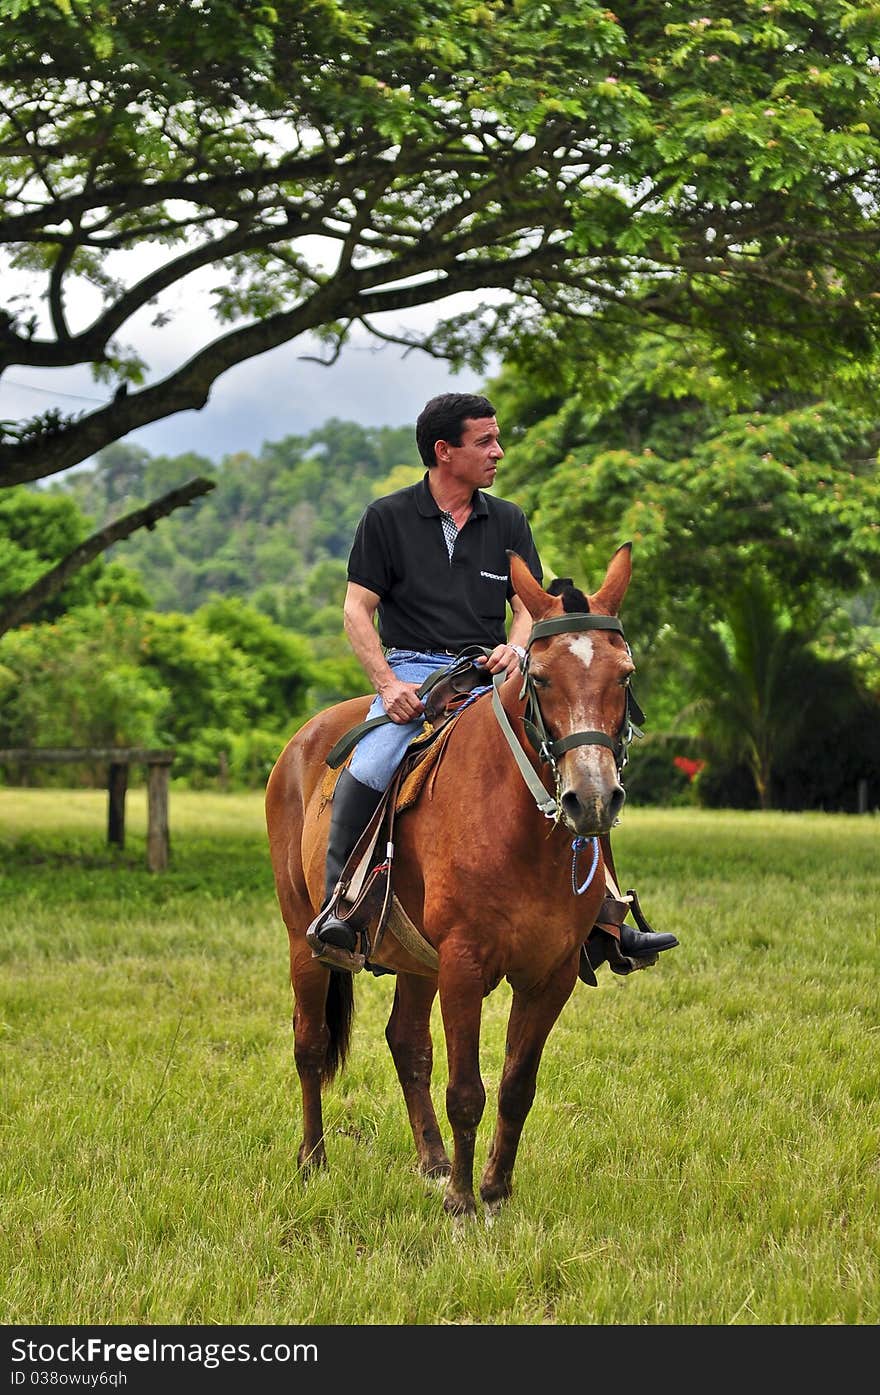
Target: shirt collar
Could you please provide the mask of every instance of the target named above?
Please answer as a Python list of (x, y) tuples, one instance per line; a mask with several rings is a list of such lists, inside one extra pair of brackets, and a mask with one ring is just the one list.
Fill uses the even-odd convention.
[[(429, 474), (427, 470), (422, 479), (415, 487), (415, 497), (419, 513), (424, 517), (439, 516), (440, 511), (428, 485)], [(488, 515), (488, 507), (485, 499), (481, 491), (475, 490), (472, 496), (471, 503), (474, 517), (482, 517)]]

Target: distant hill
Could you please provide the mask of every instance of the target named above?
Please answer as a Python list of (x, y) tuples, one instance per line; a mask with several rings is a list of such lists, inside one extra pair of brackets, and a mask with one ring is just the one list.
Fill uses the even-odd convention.
[(369, 500), (420, 477), (422, 470), (411, 426), (371, 428), (334, 418), (309, 434), (265, 443), (259, 454), (233, 453), (218, 463), (194, 453), (155, 457), (142, 448), (119, 442), (100, 453), (93, 469), (76, 471), (52, 484), (52, 491), (70, 495), (98, 527), (202, 473), (217, 481), (210, 494), (161, 521), (152, 532), (139, 531), (109, 554), (138, 571), (156, 609), (192, 612), (213, 596), (234, 596), (254, 601), (283, 619), (310, 577), (336, 582), (342, 574), (358, 518)]

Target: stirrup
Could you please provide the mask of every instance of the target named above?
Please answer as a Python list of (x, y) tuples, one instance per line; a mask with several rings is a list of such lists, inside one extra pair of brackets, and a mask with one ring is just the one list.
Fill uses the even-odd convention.
[(338, 946), (324, 944), (318, 940), (316, 945), (313, 941), (309, 940), (312, 951), (312, 957), (336, 969), (344, 970), (354, 975), (362, 971), (366, 963), (365, 956), (359, 953), (348, 951)]
[(655, 934), (657, 933), (644, 916), (641, 910), (638, 897), (634, 889), (629, 889), (626, 894), (630, 904), (630, 909), (633, 917), (639, 930), (648, 934)]
[[(367, 955), (325, 942), (320, 938), (319, 931), (322, 923), (336, 906), (338, 898), (334, 896), (313, 921), (307, 930), (305, 938), (312, 951), (312, 957), (334, 967), (354, 974), (363, 971)], [(358, 939), (362, 941), (363, 937), (358, 931)]]
[(617, 975), (626, 976), (633, 972), (653, 966), (658, 962), (658, 953), (636, 957), (626, 955), (622, 952), (618, 938), (598, 921), (593, 931), (598, 930), (604, 933), (606, 944), (606, 959), (610, 970)]

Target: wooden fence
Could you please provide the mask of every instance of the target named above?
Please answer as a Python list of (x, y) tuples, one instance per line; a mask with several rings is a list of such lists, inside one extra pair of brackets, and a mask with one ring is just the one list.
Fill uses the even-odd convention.
[(11, 765), (18, 767), (40, 764), (105, 764), (107, 768), (108, 809), (107, 842), (124, 848), (125, 836), (125, 805), (129, 769), (132, 764), (145, 765), (147, 770), (148, 817), (146, 858), (149, 871), (160, 871), (167, 868), (170, 858), (169, 811), (169, 775), (175, 751), (170, 749), (145, 749), (121, 747), (95, 747), (91, 748), (22, 748), (0, 749), (0, 766)]

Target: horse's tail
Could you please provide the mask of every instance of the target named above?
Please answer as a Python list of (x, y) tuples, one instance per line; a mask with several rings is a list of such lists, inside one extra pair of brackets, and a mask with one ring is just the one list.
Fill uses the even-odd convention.
[(350, 1048), (354, 1005), (353, 977), (349, 972), (331, 970), (325, 1012), (326, 1023), (329, 1031), (329, 1042), (326, 1050), (321, 1077), (322, 1084), (329, 1084), (344, 1065)]

